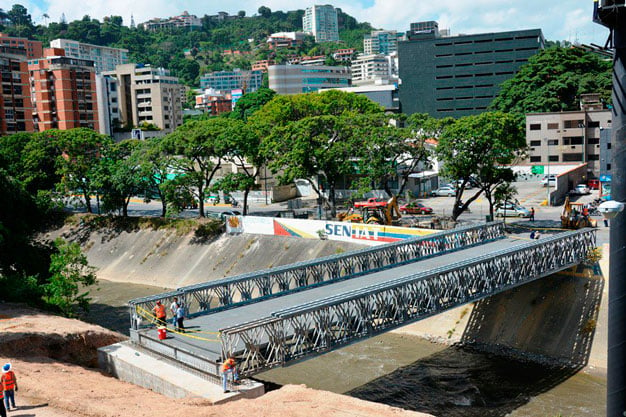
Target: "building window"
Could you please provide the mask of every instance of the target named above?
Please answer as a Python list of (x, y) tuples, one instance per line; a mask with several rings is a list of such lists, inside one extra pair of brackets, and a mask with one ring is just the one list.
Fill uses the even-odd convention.
[(607, 171), (610, 171), (611, 169), (611, 164), (609, 163), (605, 165), (607, 166), (606, 167)]
[(541, 141), (539, 140), (532, 140), (534, 141), (530, 141), (530, 146), (541, 146)]
[(541, 156), (531, 156), (530, 158), (530, 162), (541, 162)]
[(529, 129), (529, 130), (534, 131), (541, 130), (541, 124), (530, 124)]
[(587, 125), (588, 128), (599, 128), (600, 126), (600, 122), (598, 121), (589, 121)]
[(563, 156), (563, 162), (578, 162), (582, 161), (582, 153), (564, 153)]
[(607, 143), (607, 149), (611, 149), (611, 143)]
[(576, 137), (563, 137), (563, 145), (582, 145), (583, 143), (583, 138), (582, 136), (578, 136)]
[(588, 138), (587, 141), (588, 144), (599, 144), (600, 139), (598, 138)]
[(580, 119), (582, 120), (568, 120), (564, 121), (564, 127), (565, 129), (574, 128), (578, 128), (583, 126), (584, 122), (584, 120)]
[(550, 155), (548, 159), (550, 163), (551, 162), (559, 162), (559, 156), (557, 155)]
[(592, 154), (588, 155), (588, 160), (592, 161), (596, 161), (599, 160), (599, 155), (597, 154)]
[(559, 143), (558, 139), (554, 139), (552, 140), (548, 140), (548, 146), (558, 146)]
[(557, 130), (559, 128), (559, 124), (557, 123), (548, 123), (547, 125), (547, 129), (550, 130)]

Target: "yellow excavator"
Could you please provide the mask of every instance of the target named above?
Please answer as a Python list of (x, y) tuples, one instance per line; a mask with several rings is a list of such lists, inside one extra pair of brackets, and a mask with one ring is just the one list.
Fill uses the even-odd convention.
[(337, 216), (340, 221), (348, 221), (354, 223), (379, 224), (384, 225), (394, 225), (399, 224), (399, 219), (402, 217), (398, 205), (396, 196), (395, 196), (388, 200), (385, 207), (360, 207), (361, 213), (352, 212), (340, 213)]
[(596, 222), (590, 218), (587, 210), (582, 203), (572, 203), (567, 195), (564, 205), (563, 212), (561, 216), (561, 224), (563, 228), (570, 229), (577, 229), (587, 227), (596, 227)]

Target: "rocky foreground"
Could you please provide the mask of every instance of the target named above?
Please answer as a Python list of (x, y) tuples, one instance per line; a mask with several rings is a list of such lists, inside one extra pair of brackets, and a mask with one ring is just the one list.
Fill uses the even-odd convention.
[(19, 390), (16, 395), (18, 410), (9, 412), (9, 416), (66, 417), (74, 416), (103, 417), (116, 416), (151, 417), (165, 415), (238, 417), (260, 416), (295, 417), (346, 416), (382, 417), (391, 416), (426, 416), (426, 414), (408, 411), (332, 393), (310, 389), (304, 386), (288, 385), (253, 400), (244, 399), (221, 405), (214, 406), (201, 399), (171, 399), (146, 389), (123, 382), (105, 374), (96, 368), (98, 347), (124, 340), (125, 336), (97, 326), (78, 321), (50, 315), (18, 305), (5, 303), (0, 305), (0, 363), (11, 362), (19, 380)]

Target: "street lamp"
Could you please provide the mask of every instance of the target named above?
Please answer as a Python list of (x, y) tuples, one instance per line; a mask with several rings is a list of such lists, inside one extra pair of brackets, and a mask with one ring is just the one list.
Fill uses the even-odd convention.
[[(610, 283), (609, 288), (607, 380), (607, 417), (626, 416), (626, 327), (623, 323), (626, 319), (626, 281), (623, 276), (626, 269), (626, 217), (618, 214), (624, 207), (612, 206), (604, 206), (601, 210), (614, 215), (610, 231)], [(613, 80), (612, 115), (613, 125), (611, 142), (613, 159), (612, 196), (618, 202), (626, 201), (626, 83), (626, 5), (624, 0), (602, 0), (600, 4), (594, 0), (593, 21), (609, 28), (610, 33), (607, 45), (615, 50), (613, 65)]]

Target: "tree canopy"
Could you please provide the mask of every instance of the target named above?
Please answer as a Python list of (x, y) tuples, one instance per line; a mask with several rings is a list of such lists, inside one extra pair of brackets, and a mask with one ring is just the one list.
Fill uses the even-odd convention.
[(523, 114), (531, 112), (549, 112), (570, 111), (579, 109), (579, 103), (580, 95), (586, 93), (600, 93), (605, 103), (610, 103), (612, 83), (612, 62), (605, 60), (594, 54), (578, 48), (566, 48), (555, 46), (544, 50), (529, 58), (528, 63), (521, 67), (518, 73), (512, 78), (503, 83), (499, 94), (492, 103), (491, 107), (495, 110)]

